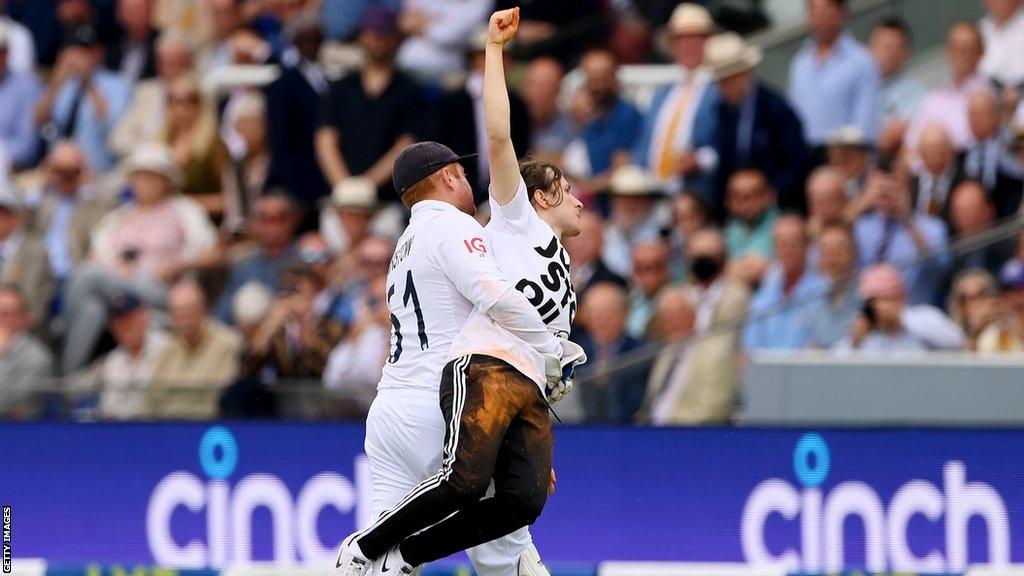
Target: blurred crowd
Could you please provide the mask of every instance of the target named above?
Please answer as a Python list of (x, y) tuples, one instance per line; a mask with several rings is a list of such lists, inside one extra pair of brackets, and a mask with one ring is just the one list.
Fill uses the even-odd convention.
[[(485, 223), (488, 174), (481, 101), (485, 23), (491, 11), (517, 4), (503, 0), (0, 0), (0, 417), (118, 419), (311, 416), (354, 419), (365, 415), (391, 344), (386, 271), (408, 214), (391, 186), (392, 161), (406, 145), (428, 138), (481, 157), (467, 169)], [(810, 36), (791, 60), (783, 93), (757, 77), (762, 52), (734, 30), (739, 21), (695, 3), (631, 0), (533, 1), (522, 6), (520, 32), (508, 53), (513, 139), (519, 155), (558, 161), (586, 206), (581, 235), (567, 240), (580, 307), (572, 336), (590, 356), (571, 403), (585, 421), (690, 424), (730, 422), (748, 354), (761, 350), (827, 349), (836, 354), (896, 354), (944, 350), (995, 354), (1024, 352), (1024, 235), (997, 232), (1020, 213), (1024, 184), (1024, 11), (1021, 0), (984, 0), (984, 19), (954, 24), (946, 33), (946, 83), (927, 87), (904, 72), (914, 42), (911, 28), (896, 17), (879, 20), (863, 43), (846, 30), (847, 1), (804, 0)], [(642, 102), (620, 86), (621, 65), (666, 62), (674, 78)], [(297, 406), (287, 387), (320, 390), (315, 406)]]

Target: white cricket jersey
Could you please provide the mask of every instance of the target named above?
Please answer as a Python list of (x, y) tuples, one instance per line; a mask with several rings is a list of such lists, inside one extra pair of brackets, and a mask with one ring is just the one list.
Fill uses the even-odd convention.
[[(569, 255), (552, 229), (537, 213), (530, 203), (525, 183), (521, 178), (514, 198), (506, 206), (500, 206), (494, 199), (490, 198), (491, 220), (484, 229), (486, 243), (505, 278), (528, 299), (550, 331), (557, 337), (568, 338), (577, 308), (576, 295), (571, 281)], [(450, 359), (472, 353), (485, 354), (503, 359), (537, 383), (543, 391), (545, 384), (544, 358), (538, 352), (484, 314), (474, 311), (451, 347)]]
[(488, 311), (510, 288), (485, 246), (483, 229), (475, 219), (448, 203), (424, 199), (413, 206), (410, 223), (398, 241), (387, 275), (387, 300), (392, 324), (391, 349), (377, 389), (404, 388), (435, 390), (439, 388), (441, 372), (448, 359), (451, 344), (473, 310)]

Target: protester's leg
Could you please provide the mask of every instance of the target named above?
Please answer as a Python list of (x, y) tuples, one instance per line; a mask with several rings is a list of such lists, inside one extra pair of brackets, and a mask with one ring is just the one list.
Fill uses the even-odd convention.
[(447, 424), (441, 470), (417, 486), (394, 508), (383, 514), (357, 536), (355, 542), (366, 558), (375, 559), (413, 534), (437, 523), (463, 507), (479, 500), (486, 494), (506, 429), (520, 408), (496, 396), (485, 396), (486, 387), (482, 385), (490, 375), (490, 371), (478, 361), (479, 356), (464, 356), (449, 363), (442, 373), (441, 392), (441, 409)]
[(487, 363), (488, 377), (483, 380), (484, 396), (490, 403), (506, 402), (522, 407), (505, 431), (494, 469), (495, 495), (472, 503), (447, 519), (406, 539), (399, 548), (405, 561), (413, 565), (440, 559), (458, 551), (485, 543), (533, 523), (539, 515), (546, 501), (552, 461), (552, 429), (546, 403), (538, 387), (529, 379), (504, 362), (496, 360)]

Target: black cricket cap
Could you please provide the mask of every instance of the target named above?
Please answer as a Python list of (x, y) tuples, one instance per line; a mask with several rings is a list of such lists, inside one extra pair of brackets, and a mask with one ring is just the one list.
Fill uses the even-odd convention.
[(472, 154), (457, 156), (448, 146), (432, 141), (423, 141), (409, 146), (401, 152), (394, 164), (392, 178), (394, 187), (400, 196), (412, 186), (446, 165), (477, 157), (477, 154)]

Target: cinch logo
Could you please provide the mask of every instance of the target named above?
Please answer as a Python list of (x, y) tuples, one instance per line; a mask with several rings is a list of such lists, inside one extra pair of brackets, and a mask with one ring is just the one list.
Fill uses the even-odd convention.
[[(356, 525), (363, 525), (366, 519), (360, 517), (362, 511), (369, 512), (369, 506), (360, 506), (362, 491), (358, 487), (369, 480), (369, 469), (365, 456), (360, 455), (355, 462), (356, 484), (336, 472), (324, 471), (309, 478), (294, 497), (282, 480), (270, 474), (254, 473), (239, 479), (232, 485), (227, 482), (237, 465), (239, 452), (235, 438), (227, 428), (216, 425), (205, 432), (199, 444), (199, 461), (208, 481), (186, 471), (175, 471), (164, 477), (152, 492), (147, 508), (146, 529), (149, 546), (156, 563), (184, 568), (218, 567), (252, 562), (252, 516), (257, 508), (269, 510), (273, 527), (273, 554), (275, 563), (291, 564), (299, 560), (309, 563), (328, 562), (335, 556), (337, 542), (322, 542), (317, 533), (317, 520), (322, 510), (331, 506), (344, 515), (356, 510)], [(171, 532), (171, 517), (180, 506), (193, 514), (206, 514), (206, 542), (194, 538), (183, 544)]]
[[(870, 571), (961, 572), (967, 567), (968, 521), (973, 517), (979, 517), (986, 525), (989, 564), (1009, 564), (1011, 556), (1008, 515), (1002, 498), (991, 486), (980, 482), (966, 482), (966, 466), (961, 461), (949, 461), (944, 464), (942, 489), (925, 480), (912, 479), (899, 487), (886, 507), (872, 488), (862, 481), (850, 480), (839, 483), (826, 494), (820, 489), (829, 473), (830, 457), (828, 445), (821, 435), (808, 432), (797, 442), (793, 458), (795, 475), (804, 488), (799, 490), (783, 479), (773, 478), (761, 482), (751, 493), (744, 507), (741, 530), (743, 552), (748, 563), (781, 565), (789, 571), (841, 571), (844, 567), (843, 524), (848, 517), (857, 516), (864, 526), (866, 569)], [(801, 538), (799, 549), (792, 545), (777, 555), (768, 550), (764, 538), (766, 520), (773, 513), (791, 521), (799, 517)], [(913, 550), (922, 550), (922, 543), (911, 546), (912, 535), (907, 530), (911, 518), (919, 514), (930, 522), (944, 521), (946, 553), (934, 548), (916, 554)]]

